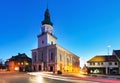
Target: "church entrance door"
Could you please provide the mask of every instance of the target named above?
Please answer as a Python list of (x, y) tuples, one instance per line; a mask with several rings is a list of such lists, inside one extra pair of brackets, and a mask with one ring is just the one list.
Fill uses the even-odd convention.
[(53, 70), (53, 66), (50, 66), (50, 72), (54, 71)]

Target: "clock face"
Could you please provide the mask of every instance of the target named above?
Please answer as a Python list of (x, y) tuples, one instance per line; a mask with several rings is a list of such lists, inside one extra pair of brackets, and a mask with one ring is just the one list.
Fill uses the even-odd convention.
[(53, 33), (53, 29), (51, 27), (50, 32), (51, 33)]
[(45, 25), (41, 27), (42, 32), (46, 32), (53, 33), (53, 27), (52, 27), (48, 25)]
[(51, 34), (53, 31), (52, 27), (49, 27), (48, 30)]

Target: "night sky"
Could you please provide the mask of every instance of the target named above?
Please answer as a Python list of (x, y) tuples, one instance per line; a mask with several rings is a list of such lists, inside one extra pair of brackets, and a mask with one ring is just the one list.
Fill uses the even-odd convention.
[(12, 56), (16, 55), (19, 53), (26, 53), (30, 58), (31, 56), (31, 50), (35, 48), (37, 48), (37, 41), (38, 43), (37, 37), (41, 32), (41, 21), (43, 21), (44, 17), (44, 13), (48, 3), (48, 7), (50, 12), (51, 18), (52, 23), (53, 21), (54, 31), (54, 35), (58, 38), (57, 43), (61, 46), (69, 50), (80, 57), (82, 59), (82, 63), (84, 63), (91, 58), (96, 55), (106, 55), (108, 52), (107, 46), (111, 44), (111, 48), (109, 48), (111, 55), (113, 49), (116, 50), (120, 49), (120, 0), (0, 0), (0, 59), (6, 60)]

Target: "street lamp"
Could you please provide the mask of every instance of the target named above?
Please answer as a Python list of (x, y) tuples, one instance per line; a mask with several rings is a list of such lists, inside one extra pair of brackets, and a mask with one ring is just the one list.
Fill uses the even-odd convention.
[(108, 56), (109, 54), (109, 48), (112, 46), (110, 45), (107, 46), (108, 50)]

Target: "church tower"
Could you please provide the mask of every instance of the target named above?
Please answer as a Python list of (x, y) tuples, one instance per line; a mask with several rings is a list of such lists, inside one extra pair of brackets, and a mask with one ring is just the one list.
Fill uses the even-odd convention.
[(57, 44), (56, 43), (57, 38), (53, 35), (53, 30), (54, 32), (53, 28), (53, 24), (50, 19), (50, 14), (48, 8), (47, 8), (44, 15), (44, 20), (40, 23), (42, 24), (41, 28), (41, 32), (43, 32), (39, 35), (38, 36), (38, 48), (48, 46), (53, 44)]

